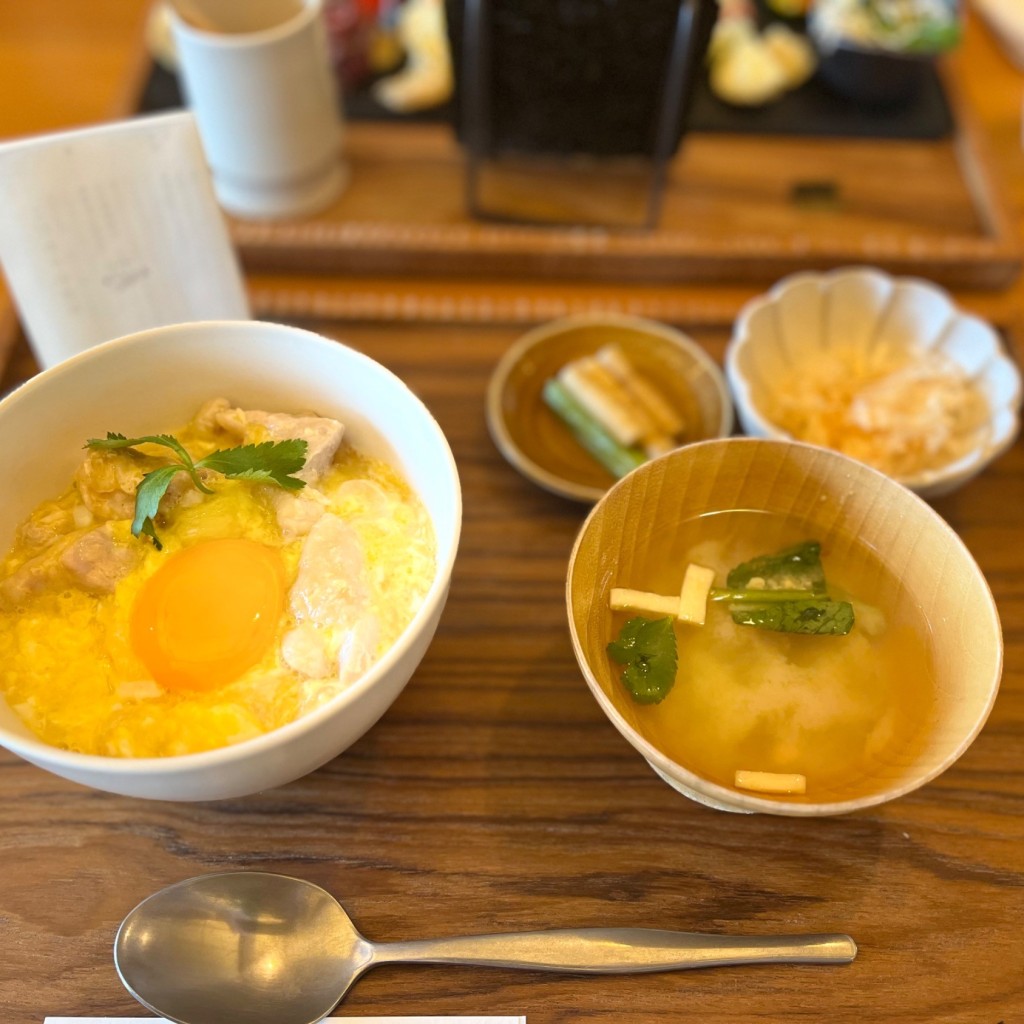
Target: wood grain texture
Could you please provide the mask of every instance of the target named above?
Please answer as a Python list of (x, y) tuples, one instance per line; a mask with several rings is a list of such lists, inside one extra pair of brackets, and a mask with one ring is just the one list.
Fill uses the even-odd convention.
[[(447, 126), (352, 123), (347, 129), (346, 154), (352, 166), (352, 183), (332, 207), (309, 220), (274, 223), (231, 220), (231, 231), (244, 264), (251, 272), (302, 270), (364, 275), (406, 274), (503, 278), (541, 275), (563, 279), (647, 282), (761, 282), (798, 270), (866, 262), (894, 272), (919, 274), (951, 286), (997, 288), (1011, 284), (1020, 268), (1020, 251), (976, 116), (967, 101), (959, 101), (958, 137), (936, 143), (776, 137), (766, 147), (763, 138), (711, 134), (690, 136), (670, 168), (661, 220), (655, 231), (610, 230), (602, 226), (499, 224), (472, 220), (465, 209), (463, 152)], [(540, 172), (515, 188), (543, 196), (545, 204), (561, 210), (573, 210), (583, 189), (572, 177)], [(808, 184), (834, 189), (837, 199), (829, 208), (803, 206), (792, 197)]]
[[(960, 762), (932, 784), (898, 802), (847, 817), (811, 820), (726, 815), (690, 802), (659, 781), (598, 710), (573, 660), (564, 610), (564, 570), (584, 511), (533, 486), (504, 463), (486, 434), (482, 400), (490, 371), (519, 331), (511, 327), (381, 324), (338, 327), (314, 322), (303, 324), (345, 338), (403, 376), (436, 414), (455, 451), (465, 491), (465, 528), (448, 607), (423, 665), (382, 721), (349, 751), (310, 777), (266, 794), (219, 804), (167, 805), (90, 792), (0, 754), (0, 1016), (6, 1024), (37, 1024), (45, 1013), (130, 1015), (137, 1009), (112, 970), (111, 942), (121, 916), (154, 889), (197, 873), (234, 868), (283, 871), (315, 881), (343, 898), (357, 925), (376, 940), (550, 926), (632, 925), (726, 932), (847, 931), (859, 941), (861, 954), (850, 967), (751, 967), (632, 977), (572, 977), (457, 967), (383, 967), (360, 981), (341, 1010), (346, 1014), (526, 1013), (531, 1024), (562, 1022), (791, 1021), (996, 1022), (1024, 1015), (1024, 855), (1024, 547), (1020, 543), (1024, 494), (1024, 450), (1019, 443), (970, 486), (935, 505), (963, 537), (989, 578), (1002, 616), (1006, 641), (1004, 685), (988, 725)], [(698, 327), (692, 333), (720, 359), (725, 333)]]
[[(406, 377), (438, 416), (456, 451), (466, 497), (465, 531), (448, 609), (422, 668), (380, 724), (345, 755), (302, 781), (256, 797), (217, 805), (152, 804), (83, 790), (0, 753), (0, 1019), (6, 1024), (39, 1024), (45, 1013), (133, 1015), (139, 1011), (112, 971), (111, 942), (121, 915), (156, 888), (197, 873), (234, 867), (279, 870), (309, 878), (340, 895), (363, 931), (380, 940), (507, 928), (618, 924), (726, 931), (848, 930), (860, 941), (861, 955), (849, 968), (756, 967), (628, 978), (573, 978), (457, 967), (383, 968), (361, 981), (340, 1011), (346, 1014), (527, 1013), (530, 1022), (808, 1021), (996, 1024), (1024, 1019), (1024, 549), (1024, 446), (1020, 443), (966, 488), (935, 505), (961, 535), (989, 578), (1002, 617), (1007, 652), (1002, 690), (985, 730), (956, 767), (923, 790), (877, 811), (819, 821), (728, 816), (693, 805), (660, 782), (605, 719), (589, 695), (572, 657), (563, 605), (564, 571), (583, 510), (533, 487), (503, 463), (485, 432), (482, 396), (492, 365), (525, 326), (575, 310), (616, 309), (678, 322), (721, 358), (725, 326), (760, 285), (553, 281), (542, 272), (510, 278), (405, 277), (359, 264), (348, 277), (295, 267), (249, 275), (256, 313), (285, 321), (300, 317), (365, 349)], [(127, 113), (136, 83), (145, 0), (0, 2), (0, 137), (68, 127)], [(1024, 221), (1024, 152), (1021, 147), (1022, 76), (1004, 60), (990, 34), (972, 20), (963, 46), (950, 62), (981, 122), (1017, 229)], [(1021, 320), (1023, 291), (1018, 282), (1005, 290), (958, 292), (963, 304), (1004, 324)], [(0, 356), (10, 385), (34, 367), (1, 295)], [(948, 214), (959, 231), (977, 228), (961, 193)], [(703, 186), (728, 217), (730, 178)], [(766, 191), (759, 210), (770, 226), (774, 196)], [(900, 210), (877, 210), (879, 224)]]

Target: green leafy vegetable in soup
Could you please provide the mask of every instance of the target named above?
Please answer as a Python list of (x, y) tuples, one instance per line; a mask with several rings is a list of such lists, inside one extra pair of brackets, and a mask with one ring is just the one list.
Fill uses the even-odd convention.
[[(676, 620), (704, 625), (708, 601), (727, 604), (735, 624), (788, 633), (842, 636), (849, 633), (855, 623), (851, 602), (830, 600), (820, 556), (821, 544), (816, 541), (806, 541), (771, 554), (758, 556), (733, 568), (728, 574), (726, 588), (711, 587), (714, 575), (711, 569), (691, 563), (687, 568), (679, 598), (614, 587), (610, 598), (612, 608), (671, 613)], [(635, 637), (625, 635), (625, 630), (617, 643), (619, 652), (635, 647)], [(702, 583), (690, 578), (695, 573)]]
[(628, 688), (634, 700), (643, 704), (658, 703), (665, 698), (674, 685), (677, 665), (677, 649), (671, 618), (652, 620), (642, 617), (637, 617), (628, 621), (623, 627), (617, 640), (607, 645), (609, 656), (625, 666), (622, 676), (623, 684)]
[(818, 541), (809, 540), (786, 548), (773, 554), (762, 555), (738, 565), (729, 572), (726, 581), (728, 587), (734, 590), (750, 588), (770, 590), (806, 590), (818, 594), (825, 594), (827, 588), (820, 556), (821, 546)]
[[(733, 600), (729, 607), (734, 623), (782, 632), (812, 635), (847, 635), (854, 626), (854, 611), (849, 601), (829, 601), (819, 542), (811, 540), (742, 563), (729, 572), (726, 583)], [(736, 601), (737, 592), (743, 592)]]
[(733, 620), (736, 624), (794, 634), (817, 635), (846, 635), (852, 630), (854, 619), (853, 607), (850, 603), (824, 600), (805, 599), (767, 602), (740, 602), (729, 605)]

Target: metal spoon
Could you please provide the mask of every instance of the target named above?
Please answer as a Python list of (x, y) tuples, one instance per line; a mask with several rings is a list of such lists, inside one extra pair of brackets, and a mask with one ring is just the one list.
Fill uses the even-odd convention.
[(175, 884), (144, 900), (124, 919), (115, 939), (115, 966), (126, 988), (148, 1009), (178, 1024), (315, 1024), (331, 1011), (360, 976), (374, 966), (391, 963), (448, 963), (583, 973), (629, 973), (754, 963), (849, 963), (858, 950), (850, 936), (839, 934), (791, 936), (728, 936), (633, 928), (567, 929), (388, 943), (372, 943), (357, 931), (344, 910), (328, 892), (311, 883), (284, 875), (256, 872), (207, 874)]

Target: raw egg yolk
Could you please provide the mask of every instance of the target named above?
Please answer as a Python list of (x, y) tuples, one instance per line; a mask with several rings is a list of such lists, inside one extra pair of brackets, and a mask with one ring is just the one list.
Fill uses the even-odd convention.
[(133, 649), (158, 683), (169, 690), (204, 691), (233, 681), (260, 661), (275, 635), (284, 606), (287, 582), (284, 565), (278, 550), (247, 539), (217, 539), (198, 543), (173, 554), (144, 584), (133, 606), (130, 629)]

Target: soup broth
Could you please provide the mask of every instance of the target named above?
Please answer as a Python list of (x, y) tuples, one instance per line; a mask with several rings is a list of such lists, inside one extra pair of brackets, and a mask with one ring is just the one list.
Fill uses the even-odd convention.
[[(789, 635), (735, 624), (726, 603), (709, 602), (705, 626), (674, 622), (679, 663), (674, 686), (660, 704), (637, 705), (619, 680), (620, 668), (612, 663), (611, 698), (629, 722), (658, 750), (703, 778), (733, 789), (736, 770), (805, 775), (806, 794), (770, 798), (819, 802), (868, 796), (904, 773), (919, 751), (934, 704), (935, 674), (929, 631), (922, 614), (899, 583), (867, 546), (844, 536), (823, 536), (791, 519), (764, 512), (731, 509), (686, 521), (637, 571), (637, 576), (614, 585), (676, 595), (688, 562), (715, 569), (715, 586), (723, 586), (728, 572), (740, 563), (808, 539), (818, 539), (830, 597), (853, 602), (856, 622), (848, 636)], [(614, 612), (612, 636), (636, 613)]]

